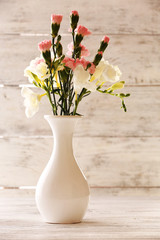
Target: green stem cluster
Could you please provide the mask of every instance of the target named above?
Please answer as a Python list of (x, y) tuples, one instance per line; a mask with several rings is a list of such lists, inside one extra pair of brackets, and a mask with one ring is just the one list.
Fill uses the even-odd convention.
[(131, 96), (130, 95), (128, 92), (127, 94), (121, 93), (115, 93), (111, 90), (106, 90), (108, 89), (104, 90), (101, 90), (99, 86), (97, 89), (98, 92), (107, 94), (118, 97), (121, 99), (121, 104), (122, 102), (121, 109), (122, 107), (125, 112), (127, 111), (127, 110), (124, 100), (124, 98)]

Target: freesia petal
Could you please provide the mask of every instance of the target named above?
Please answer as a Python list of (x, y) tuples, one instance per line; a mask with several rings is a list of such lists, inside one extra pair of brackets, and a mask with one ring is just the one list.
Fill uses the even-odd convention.
[(119, 81), (120, 79), (121, 74), (122, 74), (119, 68), (117, 67), (119, 66), (115, 66), (108, 64), (107, 64), (106, 68), (102, 75), (103, 75), (103, 76), (106, 81), (115, 82)]
[(108, 62), (103, 60), (104, 59), (102, 59), (96, 68), (94, 74), (93, 75), (94, 79), (96, 79), (100, 78), (100, 77), (105, 69)]
[(105, 59), (102, 59), (96, 68), (94, 73), (92, 77), (93, 79), (97, 79), (97, 85), (100, 85), (104, 83), (109, 81), (110, 82), (116, 82), (120, 80), (120, 77), (122, 73), (121, 72), (118, 66), (114, 66), (110, 64), (108, 63), (110, 62), (103, 60)]
[(26, 87), (22, 87), (21, 93), (22, 97), (26, 97), (30, 95), (30, 94), (34, 92), (30, 89)]
[(77, 93), (81, 93), (80, 92), (83, 88), (87, 88), (86, 89), (93, 92), (96, 91), (96, 87), (97, 87), (95, 83), (93, 82), (88, 81), (90, 80), (90, 75), (88, 71), (85, 71), (82, 65), (78, 65), (74, 71), (73, 79), (74, 85), (74, 89)]
[(85, 71), (82, 65), (78, 65), (74, 71), (74, 76), (78, 78), (79, 78), (83, 79), (80, 81), (84, 82), (88, 81), (90, 78), (90, 73), (89, 75), (88, 71)]
[(26, 87), (23, 87), (21, 91), (22, 96), (25, 98), (24, 101), (24, 105), (26, 108), (25, 113), (27, 117), (27, 118), (31, 118), (34, 114), (38, 112), (39, 108), (40, 101), (41, 99), (41, 95), (35, 93), (30, 89)]

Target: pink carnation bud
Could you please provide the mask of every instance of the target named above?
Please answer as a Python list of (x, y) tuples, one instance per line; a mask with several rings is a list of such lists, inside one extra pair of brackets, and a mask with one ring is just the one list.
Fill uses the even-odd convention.
[(72, 15), (77, 16), (75, 15), (79, 16), (78, 11), (74, 10), (73, 10), (70, 15)]
[(75, 69), (75, 62), (73, 58), (65, 57), (62, 62), (63, 64), (64, 62), (65, 66), (69, 67), (70, 68), (73, 70)]
[(52, 14), (51, 16), (51, 20), (54, 25), (55, 23), (59, 25), (60, 25), (61, 22), (63, 17), (62, 15), (58, 15)]
[(52, 44), (51, 40), (45, 40), (41, 42), (38, 44), (38, 46), (40, 51), (44, 52), (49, 51), (52, 45)]
[(104, 52), (100, 51), (97, 53), (102, 56), (104, 54), (102, 53)]
[(91, 32), (85, 27), (81, 25), (79, 25), (76, 29), (76, 31), (78, 35), (87, 36), (91, 34)]
[(105, 37), (101, 40), (104, 41), (102, 42), (109, 43), (110, 38), (108, 36), (104, 36)]

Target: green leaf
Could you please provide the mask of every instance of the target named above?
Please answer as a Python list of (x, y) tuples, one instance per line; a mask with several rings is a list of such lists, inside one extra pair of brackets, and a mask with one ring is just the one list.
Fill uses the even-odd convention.
[(35, 74), (31, 72), (30, 72), (33, 78), (36, 82), (39, 82), (40, 81), (36, 74)]
[(33, 84), (37, 87), (38, 87), (37, 83), (34, 81), (33, 80)]

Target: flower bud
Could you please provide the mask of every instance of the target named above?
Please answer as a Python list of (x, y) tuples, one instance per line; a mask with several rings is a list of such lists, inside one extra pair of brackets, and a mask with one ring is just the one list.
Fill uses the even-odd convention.
[(70, 21), (71, 27), (74, 31), (76, 29), (78, 21), (79, 21), (79, 15), (77, 11), (72, 11), (70, 15)]
[(51, 56), (50, 49), (52, 45), (51, 40), (45, 40), (41, 42), (38, 44), (39, 49), (42, 53), (42, 55), (48, 65), (50, 64), (51, 60)]
[(83, 37), (86, 36), (90, 35), (91, 33), (87, 28), (81, 25), (79, 25), (76, 29), (76, 31), (78, 35), (82, 35)]
[(38, 44), (38, 46), (39, 50), (43, 52), (49, 51), (52, 45), (51, 40), (45, 40), (41, 42)]
[(56, 45), (56, 52), (59, 58), (62, 54), (62, 52), (63, 48), (61, 43), (59, 42), (57, 42)]
[(51, 20), (52, 24), (51, 23), (52, 33), (52, 37), (54, 38), (58, 35), (59, 27), (60, 29), (60, 24), (62, 20), (63, 16), (61, 15), (56, 15), (52, 14), (51, 16)]
[(75, 42), (75, 47), (78, 47), (83, 39), (83, 36), (80, 34), (81, 35), (77, 34), (76, 33)]
[(75, 42), (75, 46), (78, 47), (83, 39), (84, 36), (87, 36), (91, 34), (91, 32), (85, 27), (81, 25), (79, 25), (75, 30), (77, 34), (76, 35)]
[(93, 62), (94, 65), (97, 66), (102, 58), (103, 52), (101, 51), (99, 51), (96, 55)]
[(100, 45), (100, 47), (98, 51), (100, 51), (104, 52), (108, 45), (109, 41), (110, 40), (108, 36), (104, 36), (104, 37), (101, 42)]
[(63, 17), (62, 15), (58, 15), (52, 14), (51, 17), (52, 24), (55, 24), (60, 25), (61, 22)]

